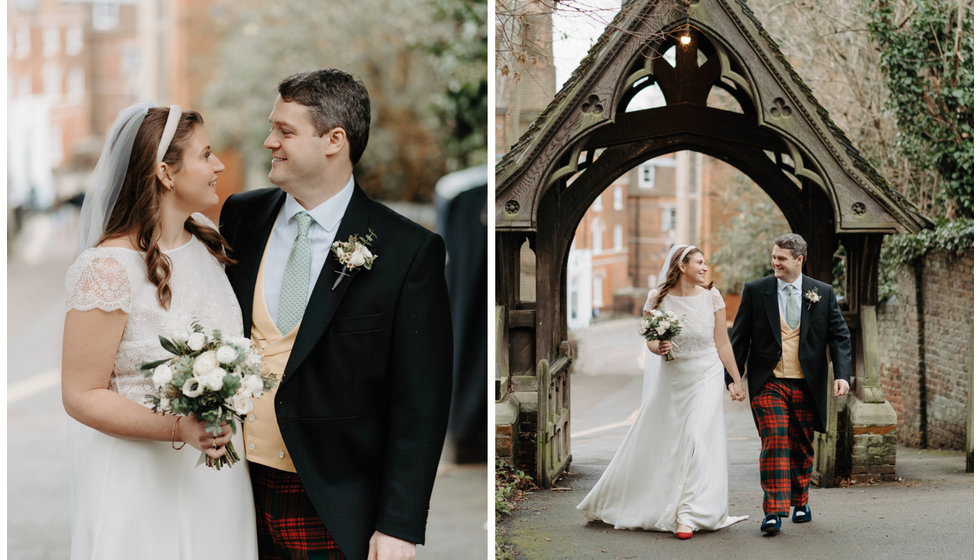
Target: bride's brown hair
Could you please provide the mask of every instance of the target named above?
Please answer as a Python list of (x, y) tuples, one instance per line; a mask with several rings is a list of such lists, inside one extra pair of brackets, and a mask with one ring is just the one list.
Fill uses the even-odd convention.
[[(687, 264), (690, 260), (691, 256), (697, 253), (703, 256), (704, 252), (699, 247), (689, 247), (691, 248), (680, 249), (674, 252), (665, 280), (658, 288), (659, 292), (653, 309), (659, 308), (663, 301), (669, 290), (676, 286), (680, 279), (681, 273), (680, 264)], [(706, 286), (709, 291), (713, 286), (713, 281)], [(680, 259), (683, 254), (683, 260)]]
[[(172, 297), (170, 285), (171, 265), (169, 257), (160, 250), (158, 242), (161, 197), (167, 188), (156, 176), (156, 154), (169, 113), (169, 108), (151, 108), (147, 113), (136, 135), (126, 173), (116, 202), (109, 217), (105, 231), (96, 245), (110, 239), (134, 236), (137, 248), (145, 253), (147, 277), (157, 288), (157, 298), (162, 308), (169, 309)], [(203, 117), (195, 111), (183, 111), (172, 141), (162, 160), (177, 171), (180, 167), (185, 145), (197, 126), (203, 126)], [(222, 264), (232, 264), (236, 262), (227, 255), (230, 249), (223, 237), (215, 230), (195, 222), (192, 216), (184, 222), (184, 229), (202, 241), (212, 255)]]

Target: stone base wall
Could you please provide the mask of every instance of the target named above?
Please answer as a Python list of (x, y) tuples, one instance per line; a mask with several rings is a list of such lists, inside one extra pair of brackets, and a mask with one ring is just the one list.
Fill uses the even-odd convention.
[[(908, 265), (899, 270), (896, 296), (878, 306), (877, 313), (879, 335), (880, 379), (887, 400), (894, 408), (898, 416), (897, 439), (899, 444), (914, 447), (965, 449), (972, 385), (974, 295), (973, 290), (973, 256), (953, 257), (945, 253), (932, 253), (923, 258), (920, 281), (915, 266)], [(916, 295), (921, 289), (921, 299)]]

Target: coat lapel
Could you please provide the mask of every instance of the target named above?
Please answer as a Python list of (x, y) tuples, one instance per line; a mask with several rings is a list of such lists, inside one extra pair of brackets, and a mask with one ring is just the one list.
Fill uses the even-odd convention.
[(805, 295), (808, 291), (815, 288), (814, 281), (803, 274), (802, 285), (800, 319), (800, 340), (803, 341), (807, 340), (806, 336), (810, 327), (810, 309), (811, 305), (806, 298)]
[(781, 331), (779, 313), (779, 306), (777, 292), (777, 281), (775, 277), (771, 276), (771, 280), (767, 282), (763, 291), (764, 305), (773, 336), (777, 344), (781, 344)]
[[(291, 379), (291, 375), (306, 358), (328, 327), (347, 291), (359, 274), (360, 269), (350, 272), (348, 277), (342, 279), (336, 289), (332, 289), (343, 267), (331, 251), (324, 264), (309, 300), (284, 372), (283, 382)], [(335, 236), (335, 241), (346, 241), (350, 235), (365, 235), (368, 231), (370, 212), (370, 200), (360, 187), (355, 184), (355, 189)]]
[[(242, 311), (245, 337), (251, 334), (254, 294), (258, 272), (268, 239), (279, 211), (285, 199), (285, 193), (278, 189), (273, 195), (269, 203), (263, 206), (254, 218), (255, 228), (245, 228), (236, 242), (238, 249), (233, 256), (238, 262), (236, 266), (237, 272), (234, 276), (233, 288), (238, 298)], [(241, 219), (249, 219), (243, 215)]]

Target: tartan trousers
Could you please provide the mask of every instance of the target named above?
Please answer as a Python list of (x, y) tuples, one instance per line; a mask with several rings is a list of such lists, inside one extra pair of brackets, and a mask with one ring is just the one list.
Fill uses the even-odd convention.
[(790, 506), (802, 506), (808, 504), (808, 489), (814, 460), (812, 441), (816, 417), (806, 380), (771, 377), (756, 396), (751, 398), (751, 407), (762, 445), (760, 456), (760, 480), (764, 492), (763, 509), (766, 514), (777, 514), (784, 517), (789, 515)]
[(255, 504), (259, 555), (260, 560), (346, 560), (319, 517), (302, 486), (298, 474), (272, 468), (250, 461), (249, 466)]

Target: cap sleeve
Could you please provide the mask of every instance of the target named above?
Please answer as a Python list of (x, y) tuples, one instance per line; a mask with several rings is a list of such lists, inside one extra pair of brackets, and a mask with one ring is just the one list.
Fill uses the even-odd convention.
[(654, 306), (656, 302), (657, 297), (659, 293), (659, 288), (653, 288), (648, 292), (648, 296), (646, 301), (643, 307), (643, 311), (647, 312), (651, 312), (654, 310)]
[(85, 251), (69, 269), (66, 279), (67, 296), (66, 311), (74, 309), (82, 311), (97, 309), (108, 311), (121, 310), (129, 314), (131, 307), (131, 288), (129, 275), (124, 265), (113, 256), (96, 249)]
[(716, 312), (721, 309), (725, 309), (726, 305), (722, 295), (718, 289), (713, 286), (710, 291), (712, 300), (713, 310)]

